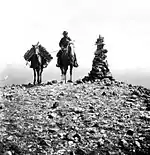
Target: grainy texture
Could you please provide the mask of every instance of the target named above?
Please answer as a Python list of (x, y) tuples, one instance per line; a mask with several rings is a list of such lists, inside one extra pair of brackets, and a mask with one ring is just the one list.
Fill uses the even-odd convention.
[(0, 153), (8, 152), (13, 154), (32, 155), (42, 154), (55, 155), (101, 155), (106, 154), (110, 155), (119, 154), (123, 155), (126, 154), (132, 155), (133, 154), (139, 154), (148, 155), (150, 152), (150, 115), (149, 111), (150, 99), (150, 90), (143, 87), (129, 85), (122, 82), (110, 81), (105, 79), (94, 83), (89, 82), (77, 84), (77, 82), (70, 84), (70, 83), (63, 85), (56, 82), (54, 84), (51, 82), (39, 86), (25, 85), (14, 85), (1, 88), (0, 113)]

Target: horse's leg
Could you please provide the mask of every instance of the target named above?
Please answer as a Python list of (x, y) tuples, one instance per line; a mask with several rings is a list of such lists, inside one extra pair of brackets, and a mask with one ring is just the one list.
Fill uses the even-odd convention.
[(39, 82), (42, 83), (42, 76), (43, 68), (41, 68), (40, 71), (40, 78)]
[(61, 68), (61, 83), (65, 83), (64, 82), (66, 83), (66, 69), (65, 68)]
[(70, 65), (70, 80), (69, 78), (68, 82), (72, 82), (72, 73), (73, 67), (74, 66)]
[(70, 82), (72, 82), (72, 73), (73, 67), (74, 66), (70, 65)]
[(67, 82), (67, 78), (66, 78), (68, 67), (64, 69), (64, 76), (65, 84)]
[(61, 83), (63, 83), (64, 79), (64, 73), (63, 68), (59, 68), (61, 69)]
[(65, 84), (66, 82), (66, 74), (65, 72), (64, 76)]
[(61, 77), (61, 82), (65, 81), (64, 80), (64, 74), (62, 74)]
[(36, 69), (33, 69), (34, 73), (34, 79), (33, 83), (35, 86), (36, 82)]

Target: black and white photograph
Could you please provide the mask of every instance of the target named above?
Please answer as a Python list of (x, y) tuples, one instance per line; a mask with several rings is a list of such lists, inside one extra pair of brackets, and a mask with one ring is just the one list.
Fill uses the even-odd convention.
[(150, 155), (150, 0), (1, 0), (0, 3), (0, 155)]

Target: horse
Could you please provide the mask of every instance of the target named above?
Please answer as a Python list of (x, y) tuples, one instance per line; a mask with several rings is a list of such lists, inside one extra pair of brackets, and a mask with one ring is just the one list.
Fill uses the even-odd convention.
[(66, 78), (68, 67), (70, 67), (70, 80), (68, 80), (68, 82), (72, 82), (72, 73), (74, 61), (74, 48), (73, 43), (70, 43), (65, 50), (64, 48), (60, 57), (60, 60), (61, 64), (60, 62), (61, 77), (61, 83), (65, 82), (66, 83), (67, 78)]
[(44, 65), (46, 62), (46, 61), (40, 54), (40, 49), (38, 45), (32, 45), (32, 49), (31, 47), (30, 52), (33, 52), (34, 53), (28, 61), (32, 63), (31, 64), (30, 68), (32, 68), (34, 73), (34, 78), (33, 83), (35, 86), (36, 82), (39, 84), (41, 84), (42, 80), (42, 74), (44, 66)]

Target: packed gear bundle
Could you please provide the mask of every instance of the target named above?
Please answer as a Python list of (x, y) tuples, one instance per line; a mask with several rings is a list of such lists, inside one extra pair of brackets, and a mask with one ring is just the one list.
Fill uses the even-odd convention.
[(31, 57), (35, 54), (35, 46), (38, 47), (39, 47), (39, 52), (40, 56), (42, 56), (45, 60), (45, 64), (43, 64), (44, 68), (46, 68), (48, 64), (49, 62), (50, 64), (50, 62), (53, 58), (50, 53), (46, 50), (46, 48), (41, 45), (38, 45), (40, 43), (36, 43), (38, 44), (36, 45), (32, 45), (33, 47), (24, 54), (24, 59), (27, 61), (29, 61)]

